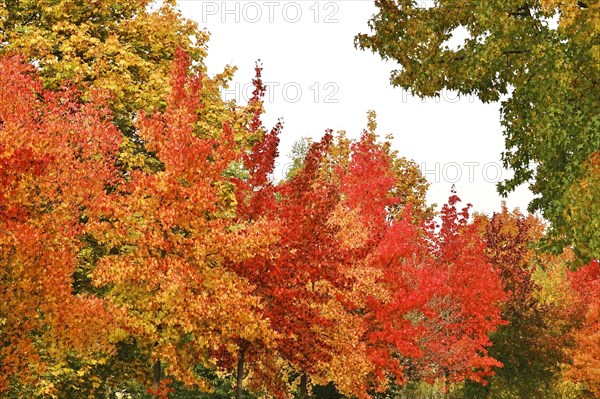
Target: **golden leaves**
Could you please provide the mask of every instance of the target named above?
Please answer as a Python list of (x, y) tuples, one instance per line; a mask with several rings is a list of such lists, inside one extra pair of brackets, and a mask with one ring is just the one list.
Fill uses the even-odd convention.
[(327, 222), (337, 227), (338, 229), (337, 235), (344, 249), (356, 249), (363, 246), (369, 236), (369, 233), (364, 224), (362, 223), (360, 211), (359, 209), (348, 209), (344, 203), (339, 202)]

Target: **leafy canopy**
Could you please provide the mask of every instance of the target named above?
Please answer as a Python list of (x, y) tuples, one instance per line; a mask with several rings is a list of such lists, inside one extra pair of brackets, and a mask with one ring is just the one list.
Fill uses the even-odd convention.
[[(386, 59), (397, 61), (401, 67), (391, 73), (391, 83), (421, 96), (438, 96), (441, 90), (453, 90), (463, 94), (476, 94), (483, 102), (502, 101), (501, 114), (506, 147), (502, 157), (505, 166), (515, 172), (514, 176), (499, 185), (499, 191), (504, 195), (527, 182), (536, 196), (529, 206), (530, 212), (541, 210), (545, 218), (552, 222), (555, 233), (578, 245), (582, 238), (570, 228), (571, 221), (565, 218), (566, 192), (582, 175), (581, 167), (600, 146), (600, 42), (600, 3), (596, 0), (474, 1), (452, 0), (436, 0), (429, 8), (413, 0), (375, 0), (379, 12), (368, 22), (373, 33), (356, 35), (355, 44), (362, 49), (369, 49)], [(599, 257), (598, 251), (590, 252), (586, 244), (582, 254), (584, 258)], [(456, 47), (449, 47), (448, 40), (458, 38), (461, 43)], [(594, 207), (598, 206), (600, 200), (596, 195)]]

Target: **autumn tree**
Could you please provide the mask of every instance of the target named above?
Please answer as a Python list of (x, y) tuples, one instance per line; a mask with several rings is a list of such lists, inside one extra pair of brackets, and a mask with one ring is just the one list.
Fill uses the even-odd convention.
[[(410, 381), (422, 381), (432, 384), (440, 381), (447, 385), (467, 379), (481, 382), (483, 377), (491, 374), (500, 363), (487, 354), (487, 349), (491, 344), (488, 335), (502, 324), (498, 302), (504, 298), (498, 276), (486, 259), (476, 225), (468, 223), (467, 209), (459, 212), (454, 208), (458, 197), (452, 197), (449, 205), (444, 206), (442, 216), (443, 224), (436, 234), (427, 225), (415, 224), (408, 210), (400, 217), (386, 221), (366, 264), (375, 274), (375, 286), (377, 290), (366, 297), (365, 320), (366, 331), (364, 336), (369, 356), (375, 367), (371, 382), (375, 390), (389, 389), (403, 385)], [(482, 272), (486, 278), (480, 279)]]
[(319, 180), (319, 171), (333, 137), (329, 132), (322, 140), (312, 145), (305, 158), (301, 169), (289, 180), (278, 187), (279, 202), (277, 210), (281, 225), (279, 232), (280, 240), (273, 259), (262, 264), (264, 274), (262, 284), (266, 301), (266, 313), (279, 337), (277, 341), (278, 354), (297, 379), (301, 398), (307, 398), (310, 379), (325, 378), (323, 364), (328, 364), (332, 357), (329, 337), (338, 327), (341, 320), (326, 311), (335, 301), (334, 293), (346, 283), (341, 270), (344, 260), (344, 253), (339, 251), (335, 226), (327, 223), (339, 199), (334, 183)]
[[(199, 29), (196, 23), (181, 16), (174, 0), (162, 1), (145, 0), (105, 1), (90, 4), (77, 1), (35, 1), (12, 0), (0, 3), (0, 54), (21, 54), (39, 71), (44, 87), (51, 90), (58, 90), (64, 85), (75, 85), (80, 91), (79, 97), (84, 101), (89, 101), (91, 91), (100, 89), (112, 97), (108, 104), (112, 112), (111, 117), (123, 135), (118, 162), (119, 167), (125, 170), (143, 168), (155, 171), (160, 169), (160, 163), (144, 146), (143, 140), (138, 136), (135, 121), (138, 112), (152, 112), (164, 110), (169, 89), (170, 70), (177, 48), (183, 49), (192, 59), (192, 68), (197, 71), (206, 72), (205, 59), (209, 32)], [(231, 106), (211, 91), (212, 97), (205, 112), (212, 115), (204, 121), (217, 129), (225, 120)], [(205, 86), (222, 87), (232, 78), (235, 68), (227, 66), (211, 79), (204, 73)]]
[(212, 124), (211, 102), (219, 88), (206, 83), (203, 75), (189, 72), (190, 58), (180, 49), (174, 64), (167, 110), (149, 115), (140, 114), (137, 128), (147, 147), (161, 163), (161, 169), (155, 172), (141, 169), (133, 170), (116, 183), (110, 197), (103, 205), (103, 217), (90, 226), (90, 232), (99, 245), (108, 249), (92, 272), (93, 284), (105, 288), (105, 299), (116, 306), (128, 309), (121, 321), (124, 326), (123, 334), (135, 338), (141, 351), (148, 354), (152, 364), (151, 383), (155, 395), (164, 388), (163, 371), (171, 378), (202, 389), (209, 389), (208, 381), (193, 370), (197, 364), (210, 368), (214, 365), (210, 352), (241, 337), (250, 340), (257, 335), (268, 334), (268, 323), (260, 318), (257, 312), (261, 305), (247, 281), (225, 268), (225, 261), (238, 262), (264, 252), (272, 239), (272, 231), (267, 224), (246, 222), (236, 219), (235, 185), (227, 177), (232, 166), (241, 161), (244, 148), (239, 142), (244, 142), (255, 133), (247, 129), (252, 120), (252, 114), (234, 111), (220, 117), (229, 119), (219, 126)]
[[(300, 397), (308, 397), (310, 385), (318, 389), (329, 385), (348, 395), (366, 397), (373, 366), (368, 357), (366, 343), (361, 341), (364, 331), (364, 321), (358, 308), (364, 299), (360, 297), (366, 284), (362, 260), (373, 246), (372, 234), (376, 235), (390, 210), (385, 207), (396, 197), (395, 203), (407, 205), (407, 199), (400, 194), (415, 192), (414, 197), (422, 200), (418, 168), (406, 160), (397, 160), (387, 145), (373, 142), (374, 134), (365, 134), (361, 141), (354, 143), (341, 132), (334, 137), (329, 131), (320, 142), (310, 143), (296, 161), (296, 166), (286, 179), (276, 187), (267, 179), (273, 168), (280, 126), (275, 128), (243, 158), (247, 174), (238, 180), (238, 216), (246, 220), (273, 219), (279, 226), (279, 240), (272, 247), (270, 257), (257, 257), (229, 266), (252, 283), (265, 305), (264, 311), (277, 335), (274, 348), (268, 349), (259, 342), (244, 341), (238, 356), (238, 382), (245, 363), (250, 385), (254, 390), (264, 388), (278, 394), (285, 390), (288, 379), (295, 380)], [(348, 213), (350, 196), (345, 191), (353, 191), (351, 198), (365, 198), (371, 205)], [(383, 173), (388, 183), (381, 186), (372, 173)], [(393, 176), (415, 176), (414, 187), (411, 179), (397, 180)], [(426, 210), (424, 203), (415, 201), (415, 208)], [(364, 187), (373, 189), (369, 194), (364, 191)], [(357, 219), (361, 213), (364, 221)], [(364, 180), (367, 173), (371, 180)]]
[[(459, 213), (455, 207), (458, 197), (452, 197), (450, 204), (443, 208), (441, 231), (434, 233), (424, 219), (411, 216), (412, 204), (399, 194), (404, 174), (398, 174), (394, 157), (385, 142), (379, 144), (372, 125), (359, 140), (349, 145), (342, 145), (347, 140), (342, 134), (330, 160), (325, 163), (327, 177), (339, 175), (341, 198), (331, 221), (339, 228), (340, 248), (353, 254), (345, 268), (347, 274), (353, 278), (354, 286), (348, 295), (352, 311), (362, 315), (362, 338), (369, 363), (361, 377), (355, 376), (356, 384), (379, 390), (385, 389), (390, 383), (403, 384), (409, 379), (460, 381), (467, 378), (479, 381), (499, 363), (487, 355), (486, 349), (490, 344), (488, 336), (501, 322), (498, 304), (503, 295), (499, 279), (485, 257), (484, 245), (478, 234), (477, 226), (469, 223), (467, 209)], [(422, 204), (414, 203), (416, 210)]]
[[(321, 382), (334, 382), (337, 390), (349, 396), (364, 397), (369, 394), (375, 384), (373, 376), (377, 371), (377, 363), (373, 361), (372, 352), (368, 342), (364, 338), (369, 331), (370, 322), (366, 315), (369, 297), (381, 294), (378, 284), (379, 271), (370, 266), (366, 260), (381, 238), (392, 204), (401, 204), (396, 188), (401, 186), (407, 193), (420, 189), (416, 184), (412, 186), (410, 180), (401, 181), (396, 179), (396, 174), (401, 168), (394, 169), (394, 161), (399, 161), (389, 152), (385, 142), (381, 143), (376, 140), (374, 113), (370, 113), (367, 128), (358, 140), (349, 140), (343, 132), (339, 132), (330, 146), (320, 171), (320, 180), (333, 184), (340, 195), (328, 221), (329, 226), (335, 227), (335, 237), (341, 262), (339, 271), (350, 283), (337, 291), (338, 309), (334, 314), (336, 319), (342, 321), (343, 330), (335, 336), (335, 340), (330, 343), (332, 358), (328, 365), (332, 378)], [(414, 206), (419, 208), (425, 204), (415, 202)], [(406, 162), (407, 169), (413, 166)], [(408, 174), (413, 170), (404, 170)], [(421, 176), (417, 170), (415, 176)]]
[(501, 366), (500, 362), (489, 354), (488, 350), (492, 343), (488, 336), (505, 322), (502, 318), (499, 304), (505, 297), (499, 275), (485, 256), (485, 243), (479, 236), (478, 223), (470, 221), (470, 204), (460, 210), (457, 206), (460, 200), (454, 193), (442, 208), (440, 229), (433, 236), (433, 268), (438, 277), (439, 285), (423, 311), (425, 332), (419, 343), (423, 349), (424, 356), (416, 361), (416, 377), (428, 381), (440, 378), (446, 385), (446, 391), (450, 383), (468, 380), (485, 384), (484, 377), (492, 375), (495, 367)]
[[(318, 312), (311, 315), (312, 321), (301, 334), (307, 338), (316, 332), (317, 337), (301, 340), (296, 344), (306, 357), (303, 361), (294, 360), (292, 364), (302, 372), (299, 387), (301, 397), (307, 397), (306, 381), (310, 380), (315, 388), (331, 386), (344, 395), (366, 398), (376, 384), (374, 377), (377, 372), (377, 364), (365, 336), (368, 332), (370, 319), (364, 317), (370, 296), (382, 294), (377, 278), (380, 272), (366, 262), (387, 229), (390, 218), (412, 207), (421, 221), (431, 211), (424, 203), (425, 181), (414, 163), (398, 156), (389, 146), (389, 141), (377, 142), (375, 115), (371, 111), (368, 118), (368, 126), (359, 140), (349, 140), (343, 131), (334, 136), (328, 132), (321, 141), (313, 144), (281, 187), (282, 223), (291, 230), (282, 235), (282, 242), (292, 246), (292, 255), (285, 255), (292, 263), (286, 268), (300, 276), (298, 267), (306, 268), (304, 288), (307, 292), (297, 294), (301, 299), (314, 298), (308, 306)], [(300, 336), (297, 321), (290, 321), (291, 332)], [(282, 355), (288, 360), (293, 353), (282, 349)], [(283, 349), (293, 345), (283, 341)]]
[[(365, 330), (363, 336), (367, 346), (367, 355), (374, 366), (369, 382), (375, 391), (385, 391), (390, 384), (403, 385), (410, 377), (406, 365), (407, 359), (416, 359), (423, 356), (423, 351), (418, 342), (424, 330), (415, 316), (422, 310), (437, 288), (441, 277), (431, 268), (429, 253), (420, 228), (410, 222), (411, 217), (408, 211), (388, 224), (385, 220), (385, 206), (383, 214), (372, 237), (372, 247), (367, 256), (364, 267), (370, 274), (363, 272), (364, 277), (370, 277), (370, 284), (363, 289), (366, 295), (362, 300), (363, 306)], [(359, 201), (370, 202), (368, 196)]]
[(0, 199), (0, 279), (3, 288), (0, 292), (0, 391), (20, 386), (27, 388), (10, 394), (20, 397), (35, 395), (56, 395), (60, 376), (72, 377), (71, 384), (85, 385), (81, 379), (87, 374), (73, 375), (68, 365), (70, 357), (78, 357), (89, 369), (114, 351), (114, 317), (121, 312), (92, 295), (74, 293), (72, 286), (87, 221), (99, 216), (106, 198), (106, 187), (117, 179), (114, 165), (121, 135), (110, 122), (105, 98), (98, 96), (85, 105), (78, 101), (78, 93), (72, 89), (56, 92), (44, 91), (40, 77), (31, 66), (26, 65), (23, 58), (3, 56), (0, 60), (0, 184), (2, 188)]
[(541, 220), (531, 215), (523, 215), (517, 210), (510, 212), (504, 203), (500, 212), (496, 212), (490, 217), (479, 215), (478, 219), (482, 228), (483, 237), (486, 242), (486, 256), (500, 275), (504, 289), (508, 296), (501, 306), (503, 318), (509, 322), (491, 335), (493, 345), (490, 349), (490, 355), (502, 362), (504, 366), (497, 370), (495, 375), (487, 379), (489, 383), (484, 387), (473, 384), (467, 384), (462, 392), (463, 396), (476, 398), (485, 397), (491, 398), (511, 396), (538, 398), (553, 397), (558, 396), (557, 386), (561, 384), (562, 374), (561, 366), (567, 359), (563, 349), (568, 342), (570, 327), (568, 312), (552, 300), (542, 299), (551, 295), (551, 290), (540, 276), (554, 273), (554, 264), (560, 260), (553, 256), (541, 256), (536, 251), (535, 245), (543, 236), (545, 226)]
[[(600, 48), (598, 44), (600, 3), (596, 1), (555, 1), (551, 0), (487, 2), (466, 2), (450, 0), (437, 0), (429, 7), (424, 7), (418, 2), (407, 0), (375, 0), (379, 12), (368, 22), (373, 33), (357, 35), (355, 44), (362, 49), (369, 49), (386, 59), (396, 61), (402, 66), (391, 74), (391, 84), (407, 89), (420, 96), (434, 96), (445, 90), (452, 90), (462, 94), (476, 94), (483, 102), (502, 101), (501, 113), (506, 147), (502, 157), (505, 166), (513, 170), (514, 176), (499, 185), (499, 192), (506, 194), (522, 184), (531, 182), (530, 188), (536, 196), (529, 206), (530, 211), (542, 210), (544, 218), (551, 221), (556, 236), (566, 235), (565, 243), (574, 242), (577, 249), (581, 240), (584, 247), (589, 239), (573, 233), (577, 229), (564, 213), (568, 201), (565, 192), (582, 177), (581, 167), (600, 146), (599, 114)], [(451, 39), (460, 41), (458, 46), (451, 48), (447, 42)]]
[[(280, 121), (274, 128), (267, 132), (262, 124), (263, 100), (266, 89), (261, 79), (262, 67), (257, 64), (255, 68), (256, 75), (253, 81), (254, 89), (248, 104), (253, 113), (248, 126), (249, 132), (257, 138), (250, 149), (243, 150), (237, 164), (227, 174), (235, 188), (235, 198), (236, 204), (235, 221), (242, 225), (255, 223), (260, 221), (262, 225), (276, 231), (280, 230), (279, 209), (276, 195), (278, 190), (271, 178), (278, 153), (279, 135), (284, 125)], [(219, 366), (234, 370), (235, 380), (235, 397), (241, 399), (244, 392), (244, 382), (250, 374), (252, 383), (249, 388), (254, 391), (265, 390), (278, 390), (272, 386), (278, 386), (276, 377), (272, 378), (270, 371), (274, 368), (274, 334), (264, 335), (247, 333), (253, 326), (246, 324), (231, 334), (237, 334), (230, 343), (224, 342), (221, 348), (213, 353)], [(264, 253), (258, 253), (248, 259), (239, 260), (229, 259), (224, 263), (227, 268), (250, 283), (252, 288), (251, 294), (261, 298), (265, 305), (268, 301), (266, 295), (264, 257)], [(269, 246), (268, 252), (276, 251), (280, 238), (278, 231)], [(262, 307), (260, 317), (267, 317)]]

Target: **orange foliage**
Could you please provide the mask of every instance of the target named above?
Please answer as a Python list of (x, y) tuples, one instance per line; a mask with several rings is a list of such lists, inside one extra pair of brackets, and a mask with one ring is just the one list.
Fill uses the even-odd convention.
[(597, 397), (600, 397), (600, 266), (598, 261), (592, 261), (586, 266), (576, 272), (570, 274), (570, 280), (573, 287), (578, 292), (578, 305), (583, 315), (582, 325), (574, 334), (575, 345), (571, 353), (573, 359), (571, 368), (566, 375), (575, 381), (583, 383), (587, 390)]
[(3, 288), (0, 292), (0, 375), (0, 391), (7, 388), (8, 381), (14, 377), (27, 382), (42, 373), (48, 362), (58, 362), (72, 351), (83, 356), (92, 356), (98, 352), (111, 352), (106, 332), (112, 321), (112, 309), (96, 297), (85, 295), (75, 295), (72, 288), (73, 274), (77, 266), (80, 238), (87, 230), (86, 221), (97, 217), (106, 198), (105, 186), (112, 183), (116, 176), (113, 166), (121, 135), (110, 122), (103, 98), (84, 104), (78, 102), (76, 93), (68, 89), (53, 93), (43, 90), (39, 78), (30, 66), (25, 65), (18, 57), (3, 57), (0, 61), (0, 207), (0, 281)]

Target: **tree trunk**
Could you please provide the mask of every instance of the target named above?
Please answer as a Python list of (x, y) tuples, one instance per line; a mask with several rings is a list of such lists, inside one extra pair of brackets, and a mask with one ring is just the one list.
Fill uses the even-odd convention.
[(446, 399), (450, 399), (450, 383), (449, 374), (450, 373), (446, 372), (445, 385), (445, 395), (444, 395)]
[(300, 386), (300, 399), (308, 399), (307, 377), (306, 373), (305, 372), (301, 375)]
[(153, 366), (152, 387), (153, 393), (153, 397), (154, 399), (158, 399), (159, 398), (158, 391), (162, 377), (161, 363), (160, 360), (156, 360)]
[(485, 388), (486, 392), (486, 399), (490, 399), (492, 398), (491, 387), (492, 383), (492, 379), (491, 378), (488, 384), (487, 384)]
[(244, 368), (245, 357), (246, 347), (242, 345), (239, 352), (239, 357), (237, 367), (237, 376), (236, 395), (236, 399), (242, 399), (243, 388)]

